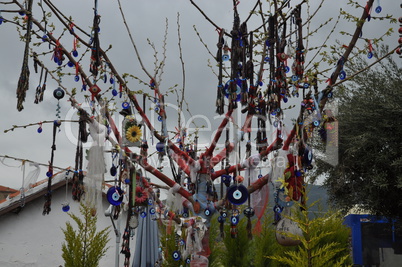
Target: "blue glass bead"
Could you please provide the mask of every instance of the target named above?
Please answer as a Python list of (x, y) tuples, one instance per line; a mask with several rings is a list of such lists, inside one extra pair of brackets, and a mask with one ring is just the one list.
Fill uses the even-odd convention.
[(76, 74), (74, 78), (75, 82), (78, 82), (80, 79), (81, 78), (77, 75)]
[(122, 104), (122, 108), (124, 109), (128, 109), (130, 106), (131, 105), (127, 102), (123, 102)]
[(382, 9), (382, 7), (381, 6), (377, 6), (375, 9), (375, 11), (377, 14), (381, 13)]
[(117, 96), (118, 93), (116, 89), (114, 89), (113, 88), (112, 93), (113, 96)]
[(373, 53), (372, 52), (368, 52), (367, 56), (369, 60), (370, 59), (373, 57)]
[(62, 208), (63, 213), (64, 212), (68, 212), (70, 210), (70, 206), (67, 204), (68, 205), (63, 205)]
[(68, 67), (74, 67), (74, 63), (70, 61), (67, 63)]
[(115, 82), (113, 77), (112, 76), (109, 80), (110, 84), (114, 84), (114, 82)]
[(39, 127), (37, 130), (38, 133), (42, 133), (42, 127)]
[(339, 78), (340, 80), (344, 80), (346, 77), (346, 72), (342, 70), (339, 74)]
[(78, 56), (78, 51), (77, 50), (73, 50), (72, 53), (73, 56), (76, 57)]

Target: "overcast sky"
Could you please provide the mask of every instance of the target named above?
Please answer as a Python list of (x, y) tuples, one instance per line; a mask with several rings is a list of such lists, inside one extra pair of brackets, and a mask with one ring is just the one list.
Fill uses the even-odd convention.
[[(121, 0), (125, 15), (146, 67), (152, 72), (153, 66), (153, 50), (147, 43), (147, 38), (154, 43), (161, 57), (166, 18), (168, 20), (167, 59), (161, 87), (162, 92), (166, 92), (168, 88), (176, 84), (181, 86), (182, 76), (180, 61), (178, 57), (177, 14), (180, 13), (180, 25), (183, 53), (186, 70), (186, 96), (192, 115), (200, 118), (196, 120), (198, 126), (210, 123), (213, 130), (220, 121), (215, 112), (215, 104), (217, 79), (208, 66), (208, 60), (214, 61), (199, 40), (193, 28), (195, 24), (204, 41), (214, 54), (216, 53), (217, 34), (214, 27), (195, 9), (188, 0), (151, 0), (145, 1)], [(0, 111), (2, 115), (0, 127), (0, 154), (46, 163), (50, 160), (52, 124), (43, 125), (43, 132), (38, 135), (36, 126), (19, 129), (6, 133), (2, 132), (14, 126), (55, 119), (57, 101), (53, 96), (53, 91), (58, 85), (48, 77), (47, 88), (43, 102), (38, 105), (33, 104), (36, 88), (39, 83), (39, 74), (35, 74), (30, 59), (30, 86), (22, 113), (16, 110), (16, 90), (22, 62), (24, 43), (20, 42), (15, 25), (8, 23), (3, 23), (0, 28), (2, 38), (0, 54), (1, 61), (0, 70)], [(141, 70), (135, 55), (118, 9), (117, 1), (99, 1), (98, 12), (101, 16), (100, 26), (101, 30), (100, 42), (104, 50), (110, 45), (109, 58), (120, 73), (131, 73), (147, 82), (149, 80)], [(54, 165), (62, 167), (74, 166), (77, 125), (64, 123), (57, 135)], [(209, 18), (222, 28), (231, 30), (233, 19), (232, 0), (204, 0), (195, 2), (202, 8)], [(93, 1), (53, 1), (66, 16), (72, 16), (78, 26), (90, 32), (93, 18)], [(0, 185), (16, 188), (21, 187), (22, 177), (21, 162), (7, 159), (3, 163), (16, 167), (8, 167), (0, 163)], [(312, 29), (326, 18), (337, 15), (341, 7), (360, 17), (362, 10), (355, 10), (346, 5), (346, 0), (341, 1), (326, 1), (319, 15), (313, 20)], [(399, 23), (391, 25), (377, 21), (372, 21), (364, 26), (363, 33), (365, 38), (374, 38), (386, 28), (394, 27), (394, 34), (385, 40), (393, 49), (397, 44)], [(383, 10), (381, 15), (392, 14), (396, 17), (402, 16), (402, 10), (398, 1), (380, 1)], [(60, 101), (62, 119), (77, 119), (66, 97)], [(311, 40), (310, 46), (315, 46), (324, 40), (335, 22), (332, 22)], [(238, 4), (241, 20), (248, 16), (248, 12), (254, 5), (254, 1), (244, 0)], [(63, 77), (63, 83), (67, 88), (80, 87), (80, 83), (75, 83), (72, 76)], [(168, 115), (170, 130), (177, 124), (175, 110), (171, 107)], [(140, 85), (134, 80), (130, 80), (128, 85), (131, 90), (149, 90), (146, 86)], [(253, 16), (248, 25), (249, 31), (260, 25), (260, 18)], [(207, 129), (202, 135), (202, 145), (206, 145), (214, 131)], [(49, 54), (40, 60), (52, 68), (56, 67)], [(350, 31), (354, 26), (341, 21), (339, 29)], [(335, 33), (328, 43), (333, 44), (336, 39), (350, 40)], [(69, 50), (72, 46), (72, 39), (66, 34), (67, 38), (63, 45)], [(41, 12), (35, 3), (34, 16), (40, 21)], [(177, 103), (173, 95), (166, 101), (173, 106)], [(0, 9), (17, 9), (11, 5), (0, 5)], [(47, 169), (43, 168), (39, 179), (44, 178)], [(82, 63), (85, 70), (89, 68), (87, 60)], [(78, 92), (77, 101), (83, 101), (82, 95)], [(186, 113), (185, 124), (189, 121), (190, 115)], [(115, 116), (117, 123), (121, 123), (121, 117)], [(10, 18), (10, 14), (3, 12), (4, 17)], [(108, 86), (100, 85), (103, 92)], [(119, 111), (122, 99), (117, 102)], [(157, 130), (161, 127), (155, 121)], [(301, 1), (291, 1), (295, 5)], [(270, 9), (265, 2), (265, 10)], [(148, 112), (149, 117), (153, 117), (152, 112)], [(320, 90), (326, 86), (321, 84)], [(78, 51), (83, 53), (83, 47)], [(110, 92), (104, 96), (111, 96)], [(307, 54), (306, 61), (310, 60)], [(363, 6), (366, 1), (361, 1)], [(374, 6), (378, 5), (376, 0)]]

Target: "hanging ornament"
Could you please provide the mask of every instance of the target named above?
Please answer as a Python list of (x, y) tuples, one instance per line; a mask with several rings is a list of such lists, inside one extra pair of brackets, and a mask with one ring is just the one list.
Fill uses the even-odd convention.
[(228, 47), (226, 40), (225, 43), (223, 47), (223, 50), (222, 61), (229, 61), (230, 59), (229, 51), (230, 51), (229, 45)]
[(89, 91), (91, 92), (91, 101), (94, 101), (95, 97), (100, 93), (101, 89), (95, 84), (91, 87), (90, 87)]
[(39, 126), (37, 130), (38, 133), (42, 133), (42, 121), (41, 123), (40, 121)]
[(368, 59), (371, 59), (373, 56), (373, 49), (372, 45), (371, 40), (368, 40), (368, 49), (369, 51), (367, 55)]
[(59, 120), (61, 118), (60, 115), (60, 109), (61, 109), (60, 105), (59, 100), (63, 98), (65, 94), (64, 90), (59, 87), (60, 88), (55, 89), (53, 93), (53, 95), (58, 101), (56, 111), (56, 116)]
[(76, 73), (75, 71), (75, 75), (74, 79), (76, 83), (77, 82), (80, 80), (79, 73), (79, 64), (80, 63), (76, 62), (75, 67)]
[(231, 203), (235, 205), (240, 205), (245, 203), (248, 198), (248, 192), (247, 188), (243, 185), (241, 184), (237, 184), (239, 185), (234, 184), (229, 187), (227, 191), (227, 198), (229, 201)]
[[(135, 146), (136, 147), (140, 147), (141, 145), (141, 141), (142, 133), (140, 125), (137, 122), (134, 116), (130, 114), (130, 115), (125, 116), (125, 117), (122, 124), (123, 124), (123, 145), (126, 146), (131, 147)], [(128, 109), (123, 109), (123, 114), (127, 114), (131, 113), (131, 111), (127, 113)]]
[(381, 13), (382, 9), (382, 7), (380, 5), (380, 0), (377, 0), (377, 8), (376, 6), (375, 11), (377, 14)]
[(108, 202), (112, 205), (117, 206), (121, 204), (123, 200), (124, 192), (121, 188), (117, 186), (112, 186), (114, 187), (109, 188), (106, 195), (107, 197)]
[(176, 261), (180, 260), (181, 258), (181, 252), (179, 251), (174, 251), (172, 254), (172, 258)]

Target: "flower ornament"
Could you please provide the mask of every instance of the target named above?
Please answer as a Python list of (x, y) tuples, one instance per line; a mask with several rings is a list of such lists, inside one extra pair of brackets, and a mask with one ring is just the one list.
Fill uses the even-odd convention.
[(134, 143), (140, 141), (142, 135), (142, 131), (141, 130), (138, 126), (135, 125), (130, 127), (126, 130), (126, 139), (130, 142)]
[(287, 195), (288, 195), (288, 188), (287, 188), (289, 184), (290, 183), (286, 182), (284, 178), (278, 178), (276, 181), (281, 183), (280, 188), (280, 190), (284, 190), (284, 194)]
[(136, 189), (136, 193), (135, 202), (141, 204), (145, 202), (148, 196), (148, 195), (144, 188), (143, 188), (139, 186), (137, 186)]

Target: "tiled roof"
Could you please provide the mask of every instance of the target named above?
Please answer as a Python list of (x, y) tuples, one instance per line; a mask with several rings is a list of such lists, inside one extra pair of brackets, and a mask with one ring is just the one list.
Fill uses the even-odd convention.
[[(46, 192), (47, 188), (48, 177), (44, 179), (39, 181), (31, 185), (29, 189), (25, 189), (23, 197), (21, 197), (21, 191), (19, 190), (11, 189), (9, 195), (4, 199), (0, 200), (0, 216), (16, 209), (21, 206), (21, 200), (23, 200), (23, 203), (27, 203), (38, 198), (43, 196)], [(57, 173), (52, 176), (52, 191), (66, 184), (66, 171), (62, 171)], [(70, 171), (68, 180), (71, 180), (73, 173)], [(0, 190), (8, 187), (0, 186)]]

